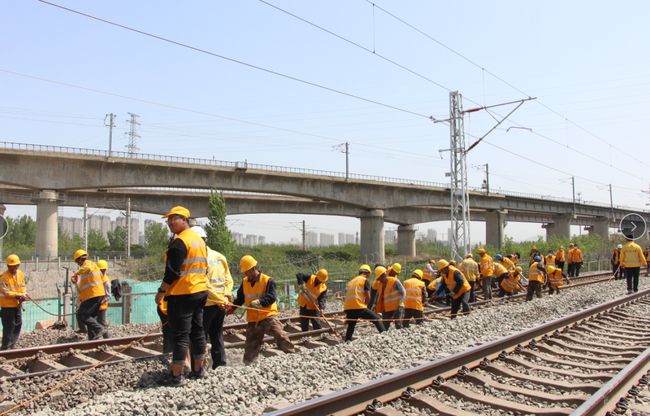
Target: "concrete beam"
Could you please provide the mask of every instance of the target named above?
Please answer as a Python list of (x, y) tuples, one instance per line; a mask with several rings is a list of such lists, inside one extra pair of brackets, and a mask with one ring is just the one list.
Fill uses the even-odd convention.
[(596, 235), (600, 236), (604, 238), (609, 238), (609, 226), (610, 220), (606, 217), (597, 217), (594, 222), (589, 232), (590, 235)]
[(546, 237), (547, 241), (554, 237), (558, 237), (566, 239), (570, 239), (570, 229), (572, 218), (572, 214), (561, 214), (563, 215), (558, 215), (553, 218), (553, 222), (545, 225), (546, 231)]
[[(0, 238), (0, 259), (3, 259), (3, 244), (4, 238)], [(0, 216), (4, 216), (4, 215), (6, 211), (6, 206), (2, 204), (0, 204)]]
[(361, 261), (371, 265), (378, 263), (382, 264), (385, 262), (384, 239), (384, 219), (382, 210), (368, 210), (360, 217), (360, 243)]
[(416, 257), (416, 237), (415, 239), (416, 230), (413, 225), (400, 225), (397, 230), (397, 253), (399, 256)]
[(36, 245), (36, 254), (39, 258), (44, 259), (56, 258), (58, 255), (58, 201), (59, 201), (57, 192), (53, 190), (41, 190), (32, 201), (37, 204)]
[(494, 210), (494, 211), (485, 211), (486, 227), (486, 244), (501, 250), (505, 224), (505, 219), (507, 211)]

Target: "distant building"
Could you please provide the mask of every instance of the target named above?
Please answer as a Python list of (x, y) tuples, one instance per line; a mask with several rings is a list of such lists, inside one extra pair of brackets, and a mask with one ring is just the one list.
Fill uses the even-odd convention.
[(430, 242), (434, 242), (437, 241), (437, 231), (433, 229), (427, 229), (426, 240)]
[(311, 231), (307, 231), (305, 234), (305, 243), (306, 247), (315, 247), (319, 245), (318, 233)]
[(332, 246), (334, 245), (334, 241), (335, 239), (333, 234), (321, 233), (320, 234), (320, 246)]
[(395, 244), (397, 239), (397, 231), (395, 230), (385, 230), (385, 244)]

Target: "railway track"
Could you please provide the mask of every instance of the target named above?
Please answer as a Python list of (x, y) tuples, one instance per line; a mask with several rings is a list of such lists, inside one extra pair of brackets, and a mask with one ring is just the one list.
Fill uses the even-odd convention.
[[(80, 370), (95, 366), (122, 363), (133, 360), (155, 359), (162, 357), (162, 333), (151, 333), (153, 334), (49, 345), (5, 351), (0, 351), (0, 377), (4, 377), (9, 381), (67, 371)], [(339, 343), (340, 339), (328, 329), (324, 329), (301, 332), (296, 325), (298, 319), (293, 317), (281, 317), (288, 335), (298, 347), (311, 349)], [(245, 334), (246, 322), (224, 325), (224, 340), (226, 349), (244, 348)], [(587, 274), (578, 278), (566, 288), (573, 288), (609, 280), (610, 274), (604, 272)], [(479, 309), (503, 302), (520, 302), (526, 297), (524, 293), (507, 298), (496, 298), (491, 301), (480, 300), (472, 305), (472, 309)], [(448, 319), (449, 307), (425, 309), (425, 315), (434, 319)], [(284, 353), (268, 346), (261, 352), (265, 357)], [(345, 314), (341, 311), (325, 313), (328, 318), (343, 318)], [(345, 323), (341, 320), (333, 323), (334, 331), (341, 333)], [(265, 337), (265, 343), (273, 343), (272, 337)]]
[[(631, 407), (628, 395), (639, 395), (647, 384), (650, 367), (650, 318), (638, 311), (647, 309), (650, 304), (650, 288), (638, 293), (624, 297), (471, 349), (406, 370), (398, 371), (367, 383), (268, 413), (273, 416), (326, 414), (343, 415), (359, 414), (392, 416), (426, 414), (467, 416), (507, 414), (564, 415), (598, 415), (624, 411)], [(650, 408), (636, 410), (650, 413)]]

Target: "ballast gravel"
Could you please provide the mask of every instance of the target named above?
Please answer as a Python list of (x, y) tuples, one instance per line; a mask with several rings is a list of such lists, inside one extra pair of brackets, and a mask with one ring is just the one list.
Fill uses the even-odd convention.
[[(455, 320), (430, 320), (421, 326), (413, 325), (408, 329), (392, 330), (381, 334), (371, 333), (348, 343), (269, 358), (262, 357), (250, 367), (240, 367), (240, 363), (231, 362), (229, 366), (208, 372), (208, 378), (192, 381), (181, 388), (154, 386), (165, 371), (159, 362), (106, 366), (74, 382), (78, 397), (74, 399), (62, 398), (69, 406), (54, 405), (50, 400), (39, 400), (38, 405), (23, 411), (31, 413), (38, 409), (43, 416), (65, 409), (69, 415), (164, 415), (261, 414), (269, 405), (282, 401), (293, 403), (304, 401), (323, 391), (344, 389), (352, 384), (353, 380), (377, 378), (390, 369), (405, 369), (415, 365), (422, 360), (431, 360), (529, 328), (566, 315), (623, 296), (625, 287), (621, 282), (611, 282), (564, 291), (560, 295), (548, 296), (525, 303), (512, 303), (479, 310)], [(53, 385), (57, 381), (28, 379), (20, 382), (11, 398), (16, 401), (29, 397), (17, 390), (42, 391)], [(465, 410), (481, 413), (485, 408), (464, 402)], [(650, 280), (643, 278), (640, 285), (644, 289)], [(645, 316), (650, 312), (650, 307), (644, 306)], [(1, 391), (8, 386), (3, 383)], [(39, 383), (37, 389), (32, 383)]]

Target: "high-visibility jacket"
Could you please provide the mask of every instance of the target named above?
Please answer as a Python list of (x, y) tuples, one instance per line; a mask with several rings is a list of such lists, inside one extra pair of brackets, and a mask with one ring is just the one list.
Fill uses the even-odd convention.
[(481, 259), (479, 265), (480, 263), (480, 273), (481, 277), (492, 277), (494, 274), (494, 264), (493, 260), (491, 256), (487, 254), (484, 254)]
[(513, 293), (519, 290), (519, 283), (521, 279), (520, 275), (517, 273), (511, 273), (509, 276), (501, 281), (500, 285), (503, 290), (509, 293)]
[(77, 285), (79, 292), (79, 300), (82, 302), (95, 297), (106, 296), (105, 286), (104, 285), (104, 279), (100, 270), (96, 264), (90, 260), (86, 260), (77, 272), (78, 278)]
[[(442, 276), (445, 284), (453, 299), (457, 299), (461, 297), (464, 293), (469, 291), (471, 287), (469, 283), (463, 274), (458, 269), (453, 266), (449, 266), (448, 271)], [(456, 280), (456, 271), (460, 277), (461, 281)], [(457, 288), (459, 284), (461, 287)]]
[(620, 263), (621, 252), (622, 250), (617, 248), (613, 250), (611, 259), (610, 260), (611, 264), (615, 265)]
[(233, 298), (232, 292), (233, 288), (233, 280), (228, 267), (227, 259), (220, 253), (207, 247), (207, 260), (208, 264), (207, 285), (208, 295), (205, 307), (217, 305), (222, 306), (229, 302), (232, 302)]
[(529, 275), (528, 280), (531, 281), (538, 281), (542, 283), (544, 282), (545, 278), (544, 273), (538, 268), (539, 262), (533, 262), (530, 267), (529, 270)]
[(566, 254), (564, 250), (559, 250), (555, 253), (556, 261), (557, 262), (564, 262), (566, 257)]
[(110, 293), (110, 280), (107, 274), (108, 273), (103, 273), (102, 276), (102, 280), (106, 294), (105, 298), (106, 298), (101, 304), (99, 310), (107, 310), (108, 306), (109, 299)]
[(443, 278), (441, 277), (437, 277), (439, 278), (434, 279), (428, 284), (427, 288), (430, 290), (434, 292), (437, 292), (444, 283)]
[(476, 281), (479, 276), (479, 272), (478, 263), (471, 258), (465, 258), (459, 266), (459, 270), (465, 275), (466, 279), (470, 282)]
[(554, 255), (548, 255), (546, 256), (545, 257), (545, 263), (548, 267), (550, 265), (555, 265), (556, 260), (556, 256)]
[(299, 294), (298, 299), (298, 303), (300, 306), (309, 310), (319, 310), (318, 304), (319, 305), (318, 299), (327, 289), (327, 285), (324, 283), (319, 281), (319, 285), (315, 285), (317, 280), (315, 275), (311, 275), (311, 277), (306, 281), (305, 285), (305, 289)]
[(192, 294), (207, 291), (207, 275), (208, 267), (207, 250), (206, 245), (202, 238), (194, 231), (188, 228), (181, 232), (177, 237), (184, 243), (187, 253), (180, 270), (180, 277), (172, 283), (169, 292), (169, 296)]
[(494, 275), (498, 277), (503, 275), (509, 273), (506, 267), (500, 263), (499, 262), (495, 262), (494, 265)]
[(558, 269), (557, 269), (552, 273), (548, 273), (548, 280), (549, 284), (553, 289), (562, 288), (563, 286), (563, 277), (562, 270)]
[(583, 260), (582, 250), (577, 247), (574, 247), (568, 251), (568, 263), (581, 263)]
[(17, 308), (20, 303), (16, 297), (26, 294), (26, 286), (23, 273), (18, 269), (15, 276), (13, 275), (7, 270), (0, 276), (0, 307), (5, 308)]
[(636, 242), (630, 241), (624, 245), (621, 253), (620, 262), (620, 267), (627, 267), (631, 268), (638, 267), (647, 267), (647, 262), (641, 248)]
[(426, 292), (425, 283), (421, 280), (416, 277), (405, 280), (403, 284), (405, 289), (406, 295), (404, 305), (405, 309), (411, 309), (420, 311), (424, 311), (423, 300), (423, 296), (426, 300)]
[[(266, 293), (268, 284), (273, 278), (260, 272), (258, 281), (252, 286), (247, 276), (242, 283), (245, 302), (245, 305), (252, 308), (251, 303), (255, 300), (262, 298)], [(271, 316), (278, 315), (277, 301), (272, 304), (265, 307), (260, 306), (254, 309), (256, 310), (247, 309), (247, 322), (252, 323), (261, 321)]]
[(393, 276), (387, 276), (386, 284), (379, 284), (376, 311), (379, 312), (388, 312), (397, 311), (402, 297), (396, 287), (401, 284), (398, 280), (398, 278)]
[(425, 267), (423, 271), (423, 277), (422, 279), (426, 286), (427, 285), (434, 279), (434, 272), (427, 267)]
[(511, 272), (513, 272), (515, 269), (515, 263), (507, 257), (503, 257), (502, 262), (502, 263), (507, 270)]
[(365, 292), (366, 294), (365, 287), (367, 280), (366, 276), (362, 275), (358, 275), (348, 282), (346, 286), (346, 293), (345, 297), (344, 310), (348, 310), (363, 309), (367, 308)]

